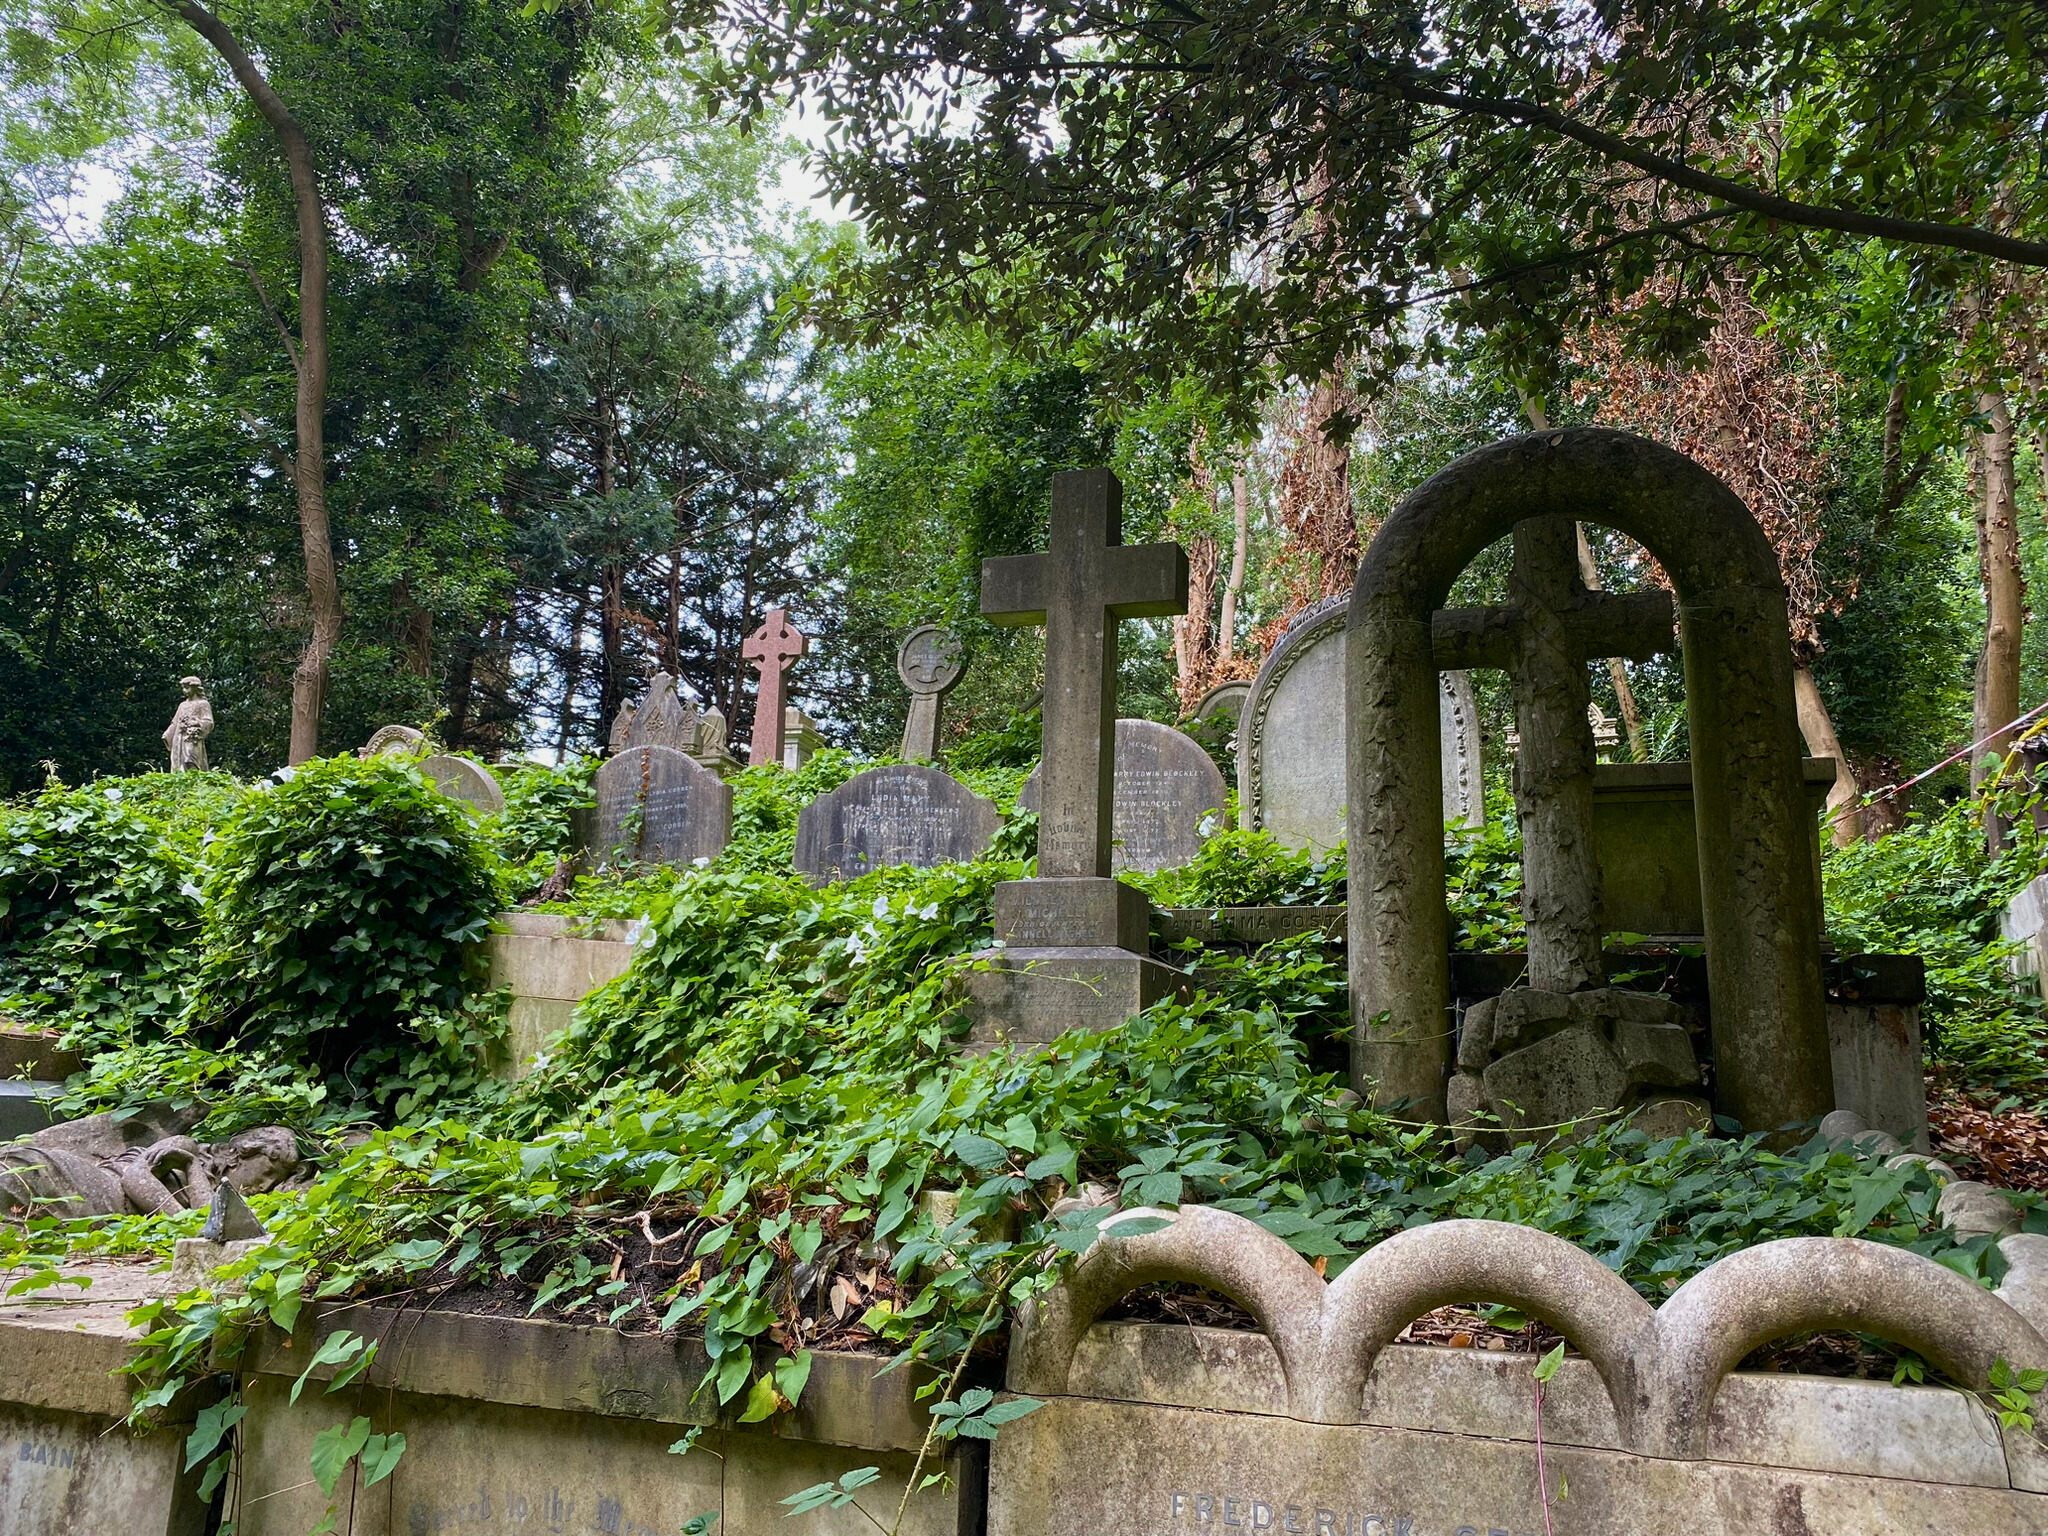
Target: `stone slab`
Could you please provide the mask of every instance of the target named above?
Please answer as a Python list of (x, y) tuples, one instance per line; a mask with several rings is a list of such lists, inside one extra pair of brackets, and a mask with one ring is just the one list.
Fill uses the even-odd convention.
[(1345, 939), (1345, 906), (1280, 906), (1161, 909), (1156, 915), (1154, 927), (1159, 943), (1169, 946), (1191, 941), (1207, 947), (1233, 946), (1252, 947), (1314, 933), (1341, 941)]
[(449, 754), (436, 754), (421, 760), (420, 767), (444, 795), (462, 802), (477, 816), (495, 815), (503, 810), (505, 802), (503, 792), (495, 777), (482, 765), (468, 758)]
[(804, 806), (799, 815), (794, 866), (817, 884), (852, 879), (876, 869), (900, 865), (923, 867), (976, 860), (987, 850), (1001, 823), (996, 806), (937, 768), (905, 763), (866, 770)]
[(993, 935), (1002, 945), (1020, 948), (1053, 948), (1077, 946), (1113, 947), (1143, 955), (1149, 947), (1150, 909), (1146, 895), (1131, 886), (1110, 878), (1070, 877), (999, 882), (993, 891)]
[(2010, 899), (2000, 918), (2001, 937), (2019, 946), (2009, 957), (2008, 963), (2016, 977), (2034, 977), (2038, 986), (2048, 993), (2048, 873), (2035, 878)]
[(974, 1021), (968, 1040), (969, 1049), (987, 1049), (1000, 1044), (1023, 1047), (1044, 1044), (1073, 1029), (1101, 1030), (1115, 1027), (1143, 1009), (1191, 984), (1183, 972), (1122, 948), (1103, 946), (1071, 948), (1005, 948), (980, 951), (963, 979)]
[(602, 864), (622, 859), (647, 864), (663, 863), (680, 866), (717, 857), (731, 837), (732, 791), (717, 775), (674, 748), (644, 745), (613, 756), (598, 771), (594, 785), (597, 804), (595, 853)]
[[(1227, 790), (1220, 770), (1199, 743), (1177, 729), (1150, 721), (1120, 718), (1116, 724), (1112, 870), (1149, 873), (1190, 863), (1210, 832), (1221, 827)], [(1033, 770), (1019, 794), (1019, 806), (1038, 813), (1042, 768)]]
[[(1607, 931), (1666, 936), (1698, 936), (1705, 930), (1690, 762), (1599, 765), (1594, 769), (1594, 839), (1603, 879), (1603, 925)], [(1832, 759), (1807, 758), (1803, 761), (1808, 802), (1814, 817), (1812, 850), (1818, 890), (1819, 836), (1818, 819), (1837, 770)]]
[(498, 915), (487, 943), (491, 986), (509, 988), (513, 995), (507, 1010), (506, 1054), (499, 1075), (516, 1080), (531, 1071), (534, 1057), (571, 1023), (577, 1003), (592, 991), (624, 973), (631, 963), (635, 943), (647, 927), (644, 919), (591, 922), (565, 915), (512, 912)]
[(1917, 1003), (1843, 1003), (1830, 998), (1826, 1009), (1837, 1108), (1853, 1109), (1871, 1127), (1895, 1135), (1903, 1145), (1924, 1153), (1930, 1150), (1920, 1011)]
[(0, 1143), (43, 1130), (54, 1122), (48, 1102), (61, 1093), (61, 1083), (20, 1079), (0, 1080)]
[[(342, 1490), (360, 1536), (447, 1530), (673, 1533), (697, 1514), (718, 1512), (717, 1531), (780, 1532), (789, 1513), (781, 1499), (859, 1467), (879, 1466), (884, 1476), (859, 1497), (862, 1508), (888, 1526), (928, 1419), (915, 1394), (931, 1374), (913, 1369), (881, 1374), (886, 1357), (817, 1353), (799, 1410), (754, 1427), (720, 1428), (711, 1396), (697, 1389), (707, 1363), (700, 1341), (625, 1335), (589, 1326), (357, 1306), (327, 1308), (289, 1343), (272, 1330), (259, 1341), (247, 1395), (241, 1498), (244, 1536), (298, 1536), (323, 1517), (329, 1503), (305, 1475), (314, 1434), (358, 1411), (406, 1434), (409, 1445), (396, 1473), (373, 1489)], [(970, 1448), (926, 1467), (952, 1473), (952, 1485), (914, 1496), (904, 1530), (917, 1536), (970, 1536), (978, 1531), (983, 1478), (978, 1452)], [(316, 1389), (334, 1373), (322, 1367), (296, 1406), (286, 1399), (311, 1342), (339, 1326), (384, 1343), (364, 1383), (335, 1399)], [(873, 1529), (859, 1509), (802, 1516), (803, 1527), (841, 1536)], [(668, 1451), (690, 1425), (704, 1426), (696, 1447), (681, 1457)]]
[[(1376, 1426), (1326, 1426), (1268, 1417), (1067, 1397), (1007, 1426), (991, 1448), (989, 1536), (1057, 1536), (1113, 1530), (1137, 1536), (1224, 1536), (1224, 1527), (1289, 1536), (1521, 1536), (1546, 1529), (1535, 1446), (1506, 1438)], [(2029, 1536), (2048, 1524), (2048, 1497), (2005, 1489), (1761, 1466), (1716, 1460), (1678, 1461), (1546, 1442), (1545, 1467), (1552, 1495), (1568, 1481), (1569, 1501), (1552, 1506), (1574, 1536), (1748, 1536), (1760, 1532), (1852, 1536), (1969, 1531), (1975, 1536)]]
[(55, 1034), (26, 1028), (0, 1027), (0, 1079), (32, 1078), (40, 1081), (59, 1082), (84, 1069), (85, 1061), (75, 1052), (61, 1047)]

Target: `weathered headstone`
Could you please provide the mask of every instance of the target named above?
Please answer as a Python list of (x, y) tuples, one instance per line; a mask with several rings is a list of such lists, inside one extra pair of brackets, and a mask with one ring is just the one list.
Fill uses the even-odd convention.
[[(1265, 661), (1246, 698), (1237, 733), (1239, 809), (1244, 826), (1268, 832), (1285, 846), (1327, 852), (1340, 844), (1346, 835), (1345, 744), (1345, 639), (1350, 596), (1347, 592), (1321, 601), (1297, 615)], [(1478, 713), (1469, 675), (1446, 671), (1440, 682), (1439, 727), (1444, 820), (1473, 827), (1484, 823), (1483, 764)]]
[(169, 750), (170, 772), (205, 771), (209, 767), (205, 743), (215, 724), (201, 679), (195, 676), (181, 678), (180, 686), (183, 696), (162, 736)]
[(407, 756), (423, 750), (427, 742), (423, 733), (413, 727), (391, 724), (379, 728), (358, 751), (359, 758), (368, 759), (383, 756)]
[(697, 705), (680, 697), (675, 677), (664, 670), (656, 672), (650, 682), (646, 697), (632, 716), (623, 737), (621, 751), (644, 746), (661, 746), (688, 753), (695, 749), (700, 734)]
[(1229, 719), (1234, 729), (1241, 716), (1252, 689), (1252, 680), (1239, 678), (1224, 681), (1209, 689), (1196, 704), (1193, 719), (1206, 720), (1222, 717)]
[[(1118, 872), (1150, 873), (1187, 864), (1197, 855), (1206, 837), (1220, 826), (1226, 803), (1226, 787), (1220, 771), (1197, 741), (1170, 726), (1139, 719), (1119, 719), (1116, 724), (1112, 868)], [(1020, 791), (1018, 804), (1028, 810), (1040, 810), (1042, 770), (1034, 770)]]
[(485, 816), (502, 812), (505, 803), (503, 792), (496, 779), (484, 766), (464, 757), (448, 754), (437, 754), (423, 759), (419, 766), (443, 794), (464, 803), (474, 815)]
[(807, 638), (789, 622), (784, 608), (772, 607), (766, 611), (762, 625), (743, 643), (742, 656), (757, 669), (759, 681), (749, 759), (750, 765), (781, 764), (783, 757), (785, 675), (789, 666), (807, 651)]
[(978, 1016), (973, 1039), (1047, 1040), (1068, 1029), (1112, 1026), (1162, 997), (1176, 984), (1173, 972), (1149, 958), (1149, 906), (1143, 894), (1111, 877), (1117, 731), (1115, 707), (1119, 620), (1185, 612), (1188, 587), (1188, 560), (1177, 544), (1122, 545), (1120, 484), (1107, 469), (1061, 473), (1053, 478), (1050, 547), (1046, 553), (986, 560), (982, 569), (982, 613), (996, 624), (1045, 624), (1046, 650), (1037, 878), (998, 884), (993, 897), (997, 946), (977, 957), (984, 963), (967, 981)]
[(878, 767), (861, 773), (806, 805), (799, 816), (795, 853), (795, 867), (818, 883), (856, 878), (874, 869), (897, 865), (930, 866), (943, 863), (971, 861), (985, 853), (1000, 824), (996, 806), (938, 769), (914, 764)]
[(597, 810), (595, 853), (603, 865), (620, 861), (680, 866), (715, 857), (731, 838), (732, 790), (718, 776), (673, 747), (646, 746), (631, 749), (606, 761), (594, 780)]
[(936, 625), (924, 625), (910, 632), (898, 650), (897, 667), (899, 677), (912, 695), (899, 755), (909, 762), (938, 761), (940, 729), (944, 700), (963, 674), (959, 639)]

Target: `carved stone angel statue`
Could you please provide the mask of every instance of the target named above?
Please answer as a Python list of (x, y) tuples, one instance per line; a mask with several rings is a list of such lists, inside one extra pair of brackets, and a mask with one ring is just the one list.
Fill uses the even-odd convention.
[(162, 737), (170, 751), (170, 772), (204, 771), (209, 767), (205, 743), (214, 726), (214, 718), (201, 679), (195, 676), (181, 678), (183, 697)]

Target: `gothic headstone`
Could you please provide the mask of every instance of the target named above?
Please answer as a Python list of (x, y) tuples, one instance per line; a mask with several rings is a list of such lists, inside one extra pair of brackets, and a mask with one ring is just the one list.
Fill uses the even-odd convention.
[[(1291, 622), (1250, 687), (1238, 728), (1238, 787), (1243, 825), (1268, 832), (1285, 846), (1327, 851), (1342, 843), (1346, 833), (1345, 692), (1347, 593), (1330, 597), (1306, 609)], [(1441, 676), (1439, 719), (1444, 821), (1473, 826), (1484, 824), (1483, 763), (1477, 706), (1468, 674), (1448, 671)]]
[[(1209, 834), (1220, 826), (1226, 802), (1223, 776), (1205, 750), (1189, 736), (1169, 726), (1141, 719), (1121, 719), (1116, 723), (1113, 828), (1113, 870), (1149, 873), (1190, 863)], [(1042, 795), (1041, 770), (1034, 770), (1019, 794), (1019, 806), (1038, 812)]]
[(207, 771), (208, 765), (205, 743), (214, 726), (213, 715), (201, 679), (196, 676), (186, 676), (179, 681), (183, 696), (162, 736), (169, 750), (170, 772)]
[(985, 852), (1000, 823), (995, 805), (941, 771), (924, 765), (893, 765), (869, 769), (807, 804), (799, 815), (795, 854), (796, 868), (818, 883), (855, 878), (871, 870), (896, 865), (926, 866), (977, 859)]
[(468, 758), (449, 754), (437, 754), (423, 759), (419, 766), (444, 795), (462, 802), (477, 816), (493, 815), (503, 810), (505, 802), (502, 789), (488, 769)]
[(732, 790), (715, 774), (673, 747), (645, 746), (632, 748), (606, 761), (595, 777), (596, 816), (595, 851), (600, 863), (632, 862), (681, 866), (717, 856), (731, 838)]
[(393, 724), (381, 727), (373, 733), (364, 746), (358, 749), (358, 756), (367, 759), (383, 756), (409, 756), (423, 749), (425, 742), (424, 734), (413, 727)]
[(750, 765), (779, 764), (783, 761), (785, 684), (787, 668), (807, 651), (807, 638), (789, 622), (784, 608), (767, 608), (762, 625), (743, 643), (742, 656), (757, 669), (759, 681), (749, 759)]
[(632, 717), (623, 737), (622, 750), (645, 746), (661, 746), (688, 753), (696, 747), (699, 733), (697, 705), (680, 697), (675, 678), (664, 670), (654, 673), (644, 700)]
[(945, 697), (958, 682), (963, 672), (959, 639), (936, 625), (926, 625), (913, 630), (900, 645), (897, 661), (898, 675), (912, 695), (899, 755), (907, 761), (938, 761), (941, 717)]

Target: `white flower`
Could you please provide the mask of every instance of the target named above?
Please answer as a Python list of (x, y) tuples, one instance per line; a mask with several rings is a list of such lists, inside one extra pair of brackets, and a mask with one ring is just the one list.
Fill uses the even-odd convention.
[(916, 916), (923, 921), (932, 921), (937, 919), (939, 912), (938, 904), (934, 902), (917, 912)]
[(118, 804), (123, 798), (123, 792), (119, 786), (110, 786), (105, 793), (108, 800)]
[(202, 890), (197, 884), (189, 881), (180, 886), (180, 893), (194, 900), (202, 898)]
[(886, 919), (890, 912), (888, 897), (878, 895), (873, 903), (872, 916), (877, 919)]
[(699, 856), (692, 860), (693, 867), (700, 869), (709, 867), (711, 860), (709, 856)]

